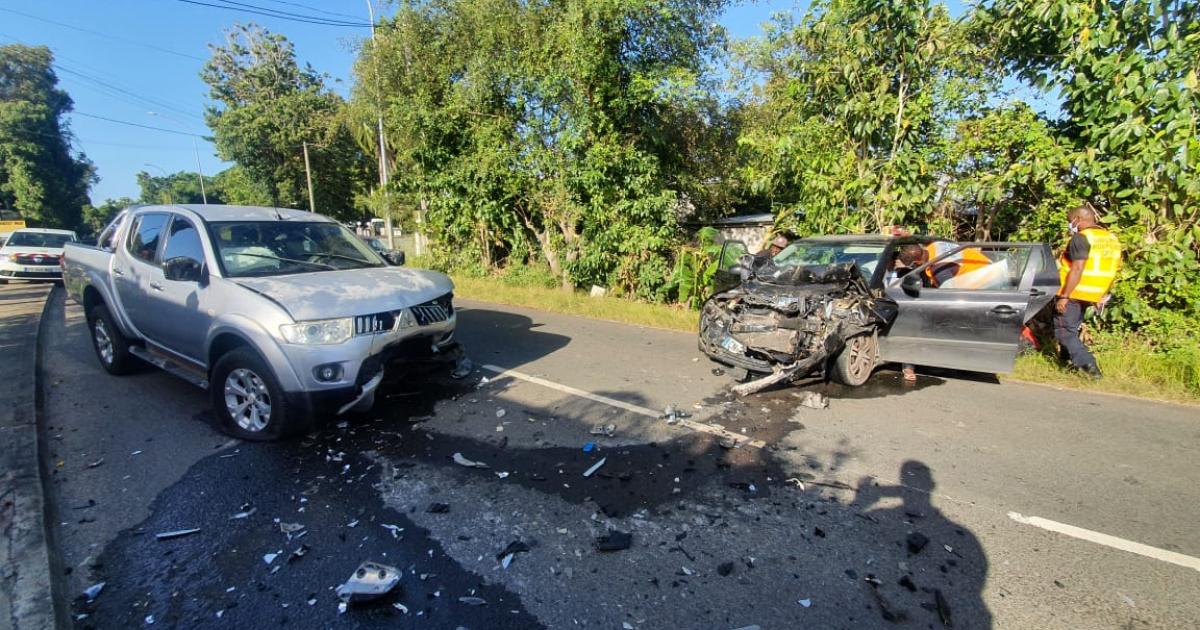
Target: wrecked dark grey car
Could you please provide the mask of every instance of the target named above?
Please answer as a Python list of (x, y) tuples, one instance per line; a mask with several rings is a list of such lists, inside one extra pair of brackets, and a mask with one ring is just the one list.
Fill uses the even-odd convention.
[[(758, 379), (733, 388), (740, 394), (751, 393), (772, 384), (821, 373), (850, 386), (862, 385), (880, 363), (895, 362), (994, 373), (1011, 371), (1017, 353), (1022, 326), (1054, 297), (1060, 282), (1049, 246), (1035, 243), (960, 243), (924, 237), (891, 237), (866, 235), (818, 237), (798, 240), (773, 257), (748, 255), (742, 242), (725, 242), (715, 282), (718, 292), (706, 301), (701, 314), (699, 348), (713, 360), (730, 367), (739, 380)], [(955, 264), (968, 249), (992, 262), (936, 287), (927, 270)], [(935, 242), (941, 254), (910, 270), (897, 270), (896, 259), (901, 246), (913, 243), (926, 247)]]

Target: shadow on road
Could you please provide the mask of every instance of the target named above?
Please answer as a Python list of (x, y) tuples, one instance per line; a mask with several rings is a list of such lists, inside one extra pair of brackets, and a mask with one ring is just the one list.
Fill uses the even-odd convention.
[[(458, 319), (457, 334), (474, 362), (481, 364), (496, 363), (505, 367), (514, 369), (553, 353), (569, 344), (570, 337), (536, 330), (541, 324), (535, 324), (531, 318), (515, 313), (484, 308), (461, 308), (457, 311)], [(501, 348), (484, 354), (482, 348)]]

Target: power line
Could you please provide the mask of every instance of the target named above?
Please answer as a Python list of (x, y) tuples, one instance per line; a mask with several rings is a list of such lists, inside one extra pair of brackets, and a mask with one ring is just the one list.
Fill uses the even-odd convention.
[(119, 37), (105, 33), (88, 29), (11, 9), (0, 6), (0, 11), (11, 13), (42, 22), (51, 24), (100, 37), (161, 52), (199, 61), (207, 61), (204, 58), (164, 48), (138, 41)]
[(369, 28), (371, 24), (364, 22), (337, 21), (317, 16), (309, 16), (276, 10), (259, 6), (236, 2), (228, 2), (228, 4), (217, 4), (195, 0), (176, 0), (188, 4), (265, 16), (295, 22), (331, 26), (363, 28)]
[(115, 119), (102, 116), (76, 111), (72, 114), (86, 117), (105, 121), (113, 123), (153, 130), (192, 137), (201, 138), (206, 138), (203, 135), (159, 127)]
[(281, 5), (286, 5), (305, 9), (319, 13), (339, 17), (349, 18), (356, 21), (361, 20), (361, 16), (324, 10), (316, 7), (295, 2), (291, 2), (284, 0), (266, 0), (266, 1)]
[(189, 111), (174, 106), (168, 103), (127, 90), (102, 80), (54, 62), (53, 67), (60, 71), (70, 74), (95, 84), (100, 91), (108, 90), (108, 95), (120, 98), (120, 94), (127, 96), (123, 100), (141, 105), (147, 105), (157, 108), (166, 109), (202, 121), (202, 117)]

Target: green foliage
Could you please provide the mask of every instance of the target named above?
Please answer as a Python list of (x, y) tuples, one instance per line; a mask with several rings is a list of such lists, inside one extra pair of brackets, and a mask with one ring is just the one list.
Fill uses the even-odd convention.
[(82, 220), (80, 231), (80, 236), (95, 236), (115, 217), (117, 213), (138, 203), (138, 201), (125, 197), (110, 199), (105, 201), (97, 207), (90, 204), (85, 205), (82, 210)]
[(216, 104), (207, 111), (206, 120), (212, 129), (219, 155), (224, 159), (236, 161), (254, 191), (264, 190), (275, 205), (302, 208), (310, 206), (305, 173), (304, 144), (308, 144), (313, 180), (315, 207), (321, 213), (343, 218), (357, 218), (361, 213), (354, 209), (355, 195), (368, 180), (373, 161), (358, 149), (348, 125), (346, 102), (325, 87), (325, 76), (297, 63), (292, 45), (286, 38), (252, 25), (235, 25), (227, 34), (227, 45), (213, 48), (212, 57), (201, 73)]
[(52, 68), (53, 57), (48, 47), (0, 46), (0, 208), (18, 210), (30, 226), (72, 228), (81, 227), (83, 207), (88, 203), (87, 190), (95, 180), (93, 164), (83, 155), (72, 153), (70, 131), (62, 117), (72, 110), (71, 97), (57, 87), (57, 78)]
[[(977, 17), (981, 37), (993, 38), (1009, 68), (1028, 83), (1062, 96), (1061, 141), (1072, 149), (1069, 183), (1077, 195), (1092, 200), (1104, 213), (1102, 220), (1120, 236), (1128, 259), (1115, 291), (1116, 300), (1106, 317), (1111, 325), (1146, 329), (1160, 343), (1171, 345), (1200, 326), (1200, 226), (1200, 135), (1197, 128), (1200, 117), (1200, 5), (1190, 1), (1148, 2), (1141, 0), (996, 0)], [(1054, 238), (1053, 232), (1030, 230), (1037, 237)]]
[(730, 199), (717, 172), (733, 152), (721, 149), (721, 133), (710, 133), (721, 120), (710, 84), (705, 65), (724, 35), (711, 25), (723, 4), (721, 0), (584, 0), (562, 3), (526, 3), (515, 0), (434, 0), (403, 3), (357, 62), (353, 128), (367, 130), (382, 106), (393, 176), (390, 193), (404, 213), (422, 209), (441, 262), (484, 269), (540, 259), (564, 287), (597, 284), (645, 299), (665, 300), (679, 212), (688, 202)]
[(719, 266), (722, 246), (716, 242), (719, 234), (715, 228), (705, 227), (696, 232), (696, 245), (687, 245), (681, 248), (677, 256), (669, 287), (674, 291), (675, 300), (692, 308), (699, 308), (703, 301), (714, 292), (712, 284), (713, 278)]

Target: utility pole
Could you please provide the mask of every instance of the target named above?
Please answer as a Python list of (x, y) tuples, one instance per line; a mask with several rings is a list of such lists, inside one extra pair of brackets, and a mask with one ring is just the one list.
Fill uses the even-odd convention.
[(193, 146), (198, 172), (201, 193), (202, 195), (202, 201), (204, 205), (207, 205), (207, 200), (204, 181), (204, 177), (199, 157), (197, 144), (194, 135), (192, 139)]
[(315, 206), (312, 180), (311, 175), (311, 170), (307, 143), (306, 140), (303, 144), (303, 151), (305, 163), (306, 175), (308, 190), (310, 212), (315, 212)]
[[(386, 199), (388, 182), (388, 171), (383, 117), (381, 105), (377, 101), (377, 123), (379, 147), (379, 167), (380, 185)], [(390, 204), (387, 204), (385, 218), (386, 241), (389, 249), (395, 249), (393, 222)], [(371, 26), (372, 42), (376, 43), (376, 31), (372, 0), (366, 0)], [(376, 75), (377, 91), (379, 82), (378, 61), (378, 49), (376, 49), (374, 62)]]

